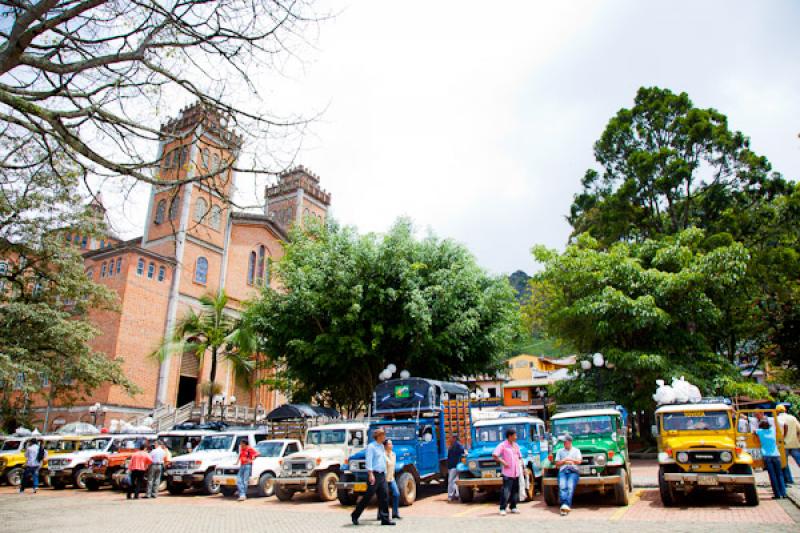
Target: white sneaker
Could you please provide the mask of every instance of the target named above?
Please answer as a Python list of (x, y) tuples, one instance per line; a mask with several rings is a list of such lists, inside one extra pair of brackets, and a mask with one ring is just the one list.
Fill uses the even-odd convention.
[(246, 496), (240, 496), (238, 499), (238, 501), (244, 501), (246, 500)]
[(507, 514), (505, 510), (500, 510), (499, 512), (500, 516), (506, 516), (506, 514)]
[(518, 514), (520, 513), (519, 509), (515, 508), (514, 508), (509, 511), (513, 514)]

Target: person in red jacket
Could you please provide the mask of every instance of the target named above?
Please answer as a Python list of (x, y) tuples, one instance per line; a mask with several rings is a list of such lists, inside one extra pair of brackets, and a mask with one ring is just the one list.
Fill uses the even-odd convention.
[(131, 456), (130, 463), (128, 468), (130, 477), (130, 483), (127, 490), (127, 499), (131, 499), (132, 495), (135, 499), (139, 499), (139, 493), (142, 491), (146, 473), (149, 467), (153, 463), (148, 451), (149, 446), (144, 443), (140, 445), (140, 449)]
[(246, 500), (248, 483), (252, 470), (252, 464), (254, 459), (259, 456), (258, 451), (251, 447), (246, 439), (240, 443), (239, 458), (239, 463), (240, 467), (237, 478), (238, 492), (239, 496), (237, 500), (242, 501)]

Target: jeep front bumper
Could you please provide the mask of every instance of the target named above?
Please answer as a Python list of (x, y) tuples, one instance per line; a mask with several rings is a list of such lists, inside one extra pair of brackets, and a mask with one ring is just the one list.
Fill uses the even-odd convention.
[(679, 472), (681, 473), (664, 473), (663, 476), (665, 481), (672, 483), (681, 483), (689, 485), (714, 486), (717, 485), (756, 485), (755, 475), (749, 474), (688, 473)]
[(490, 487), (494, 488), (502, 486), (503, 481), (502, 477), (479, 478), (458, 478), (456, 481), (456, 485), (460, 487), (466, 487), (479, 488)]
[(290, 488), (301, 488), (306, 489), (310, 487), (315, 487), (317, 482), (317, 478), (309, 476), (307, 477), (279, 477), (274, 479), (274, 484), (278, 486), (284, 486)]
[[(578, 486), (596, 486), (613, 485), (618, 483), (624, 478), (620, 475), (609, 475), (607, 476), (581, 476), (578, 482)], [(558, 486), (558, 477), (546, 477), (542, 479), (543, 486)]]
[[(224, 474), (222, 475), (213, 475), (213, 482), (222, 486), (238, 486), (238, 476), (229, 474)], [(250, 477), (248, 480), (248, 486), (253, 486), (258, 484), (258, 478)]]

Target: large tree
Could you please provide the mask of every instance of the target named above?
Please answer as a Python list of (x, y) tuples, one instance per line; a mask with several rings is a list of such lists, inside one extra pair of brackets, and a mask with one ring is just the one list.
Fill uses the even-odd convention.
[(312, 225), (304, 230), (296, 227), (276, 271), (281, 290), (267, 289), (250, 310), (254, 328), (265, 341), (264, 352), (268, 354), (296, 400), (317, 399), (352, 413), (364, 408), (383, 368), (392, 363), (414, 375), (440, 379), (493, 371), (508, 349), (519, 327), (518, 304), (506, 278), (490, 276), (476, 264), (474, 257), (460, 244), (430, 236), (418, 241), (408, 220), (400, 220), (384, 235), (360, 235), (354, 230), (331, 223), (325, 227)]
[(656, 379), (684, 376), (697, 384), (705, 394), (736, 392), (739, 381), (736, 368), (714, 350), (714, 339), (724, 317), (723, 308), (728, 302), (742, 297), (740, 285), (746, 275), (749, 253), (740, 243), (732, 243), (708, 248), (703, 230), (693, 228), (669, 237), (637, 243), (616, 243), (607, 250), (593, 237), (583, 234), (561, 254), (541, 247), (534, 248), (534, 256), (545, 268), (533, 278), (548, 287), (549, 304), (543, 308), (543, 319), (550, 334), (569, 341), (583, 355), (601, 351), (614, 369), (592, 369), (577, 379), (561, 383), (558, 392), (562, 400), (615, 400), (633, 409), (650, 408)]
[[(0, 2), (0, 131), (5, 142), (0, 149), (0, 170), (17, 168), (25, 163), (14, 155), (23, 146), (38, 145), (42, 162), (58, 152), (71, 159), (81, 171), (119, 178), (125, 176), (160, 185), (159, 158), (152, 148), (154, 140), (171, 141), (170, 132), (160, 128), (163, 103), (178, 99), (188, 103), (199, 101), (207, 110), (222, 114), (229, 128), (246, 137), (245, 145), (252, 157), (241, 157), (235, 169), (244, 172), (265, 172), (283, 169), (298, 145), (282, 146), (279, 140), (298, 132), (305, 122), (297, 117), (280, 117), (262, 101), (258, 88), (264, 84), (263, 76), (278, 72), (302, 42), (308, 25), (319, 20), (307, 1), (250, 0), (200, 1), (41, 0)], [(209, 180), (219, 169), (197, 170), (192, 180)], [(231, 104), (233, 91), (238, 91), (235, 105)], [(226, 160), (225, 169), (234, 164)]]
[[(89, 342), (98, 333), (88, 320), (88, 309), (114, 309), (114, 294), (87, 278), (79, 249), (66, 245), (65, 232), (97, 236), (103, 229), (102, 221), (78, 194), (78, 176), (68, 159), (55, 156), (37, 165), (32, 162), (41, 160), (41, 154), (33, 147), (26, 147), (16, 156), (27, 159), (32, 163), (16, 170), (6, 170), (0, 173), (0, 383), (0, 416), (7, 422), (29, 423), (32, 416), (29, 407), (34, 393), (41, 393), (46, 397), (48, 408), (55, 402), (68, 404), (86, 396), (99, 386), (110, 383), (118, 384), (133, 394), (138, 389), (122, 374), (120, 362), (91, 349)], [(60, 167), (58, 172), (52, 172), (51, 163)]]

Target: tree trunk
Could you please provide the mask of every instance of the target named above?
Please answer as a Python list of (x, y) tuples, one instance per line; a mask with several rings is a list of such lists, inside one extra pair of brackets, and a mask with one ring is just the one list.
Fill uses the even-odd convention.
[(43, 434), (48, 432), (49, 419), (52, 405), (52, 401), (54, 396), (52, 382), (51, 385), (51, 391), (48, 395), (47, 403), (42, 431)]
[(209, 400), (208, 409), (208, 417), (210, 421), (212, 414), (214, 390), (215, 381), (217, 369), (217, 347), (212, 347), (211, 365), (210, 374)]

